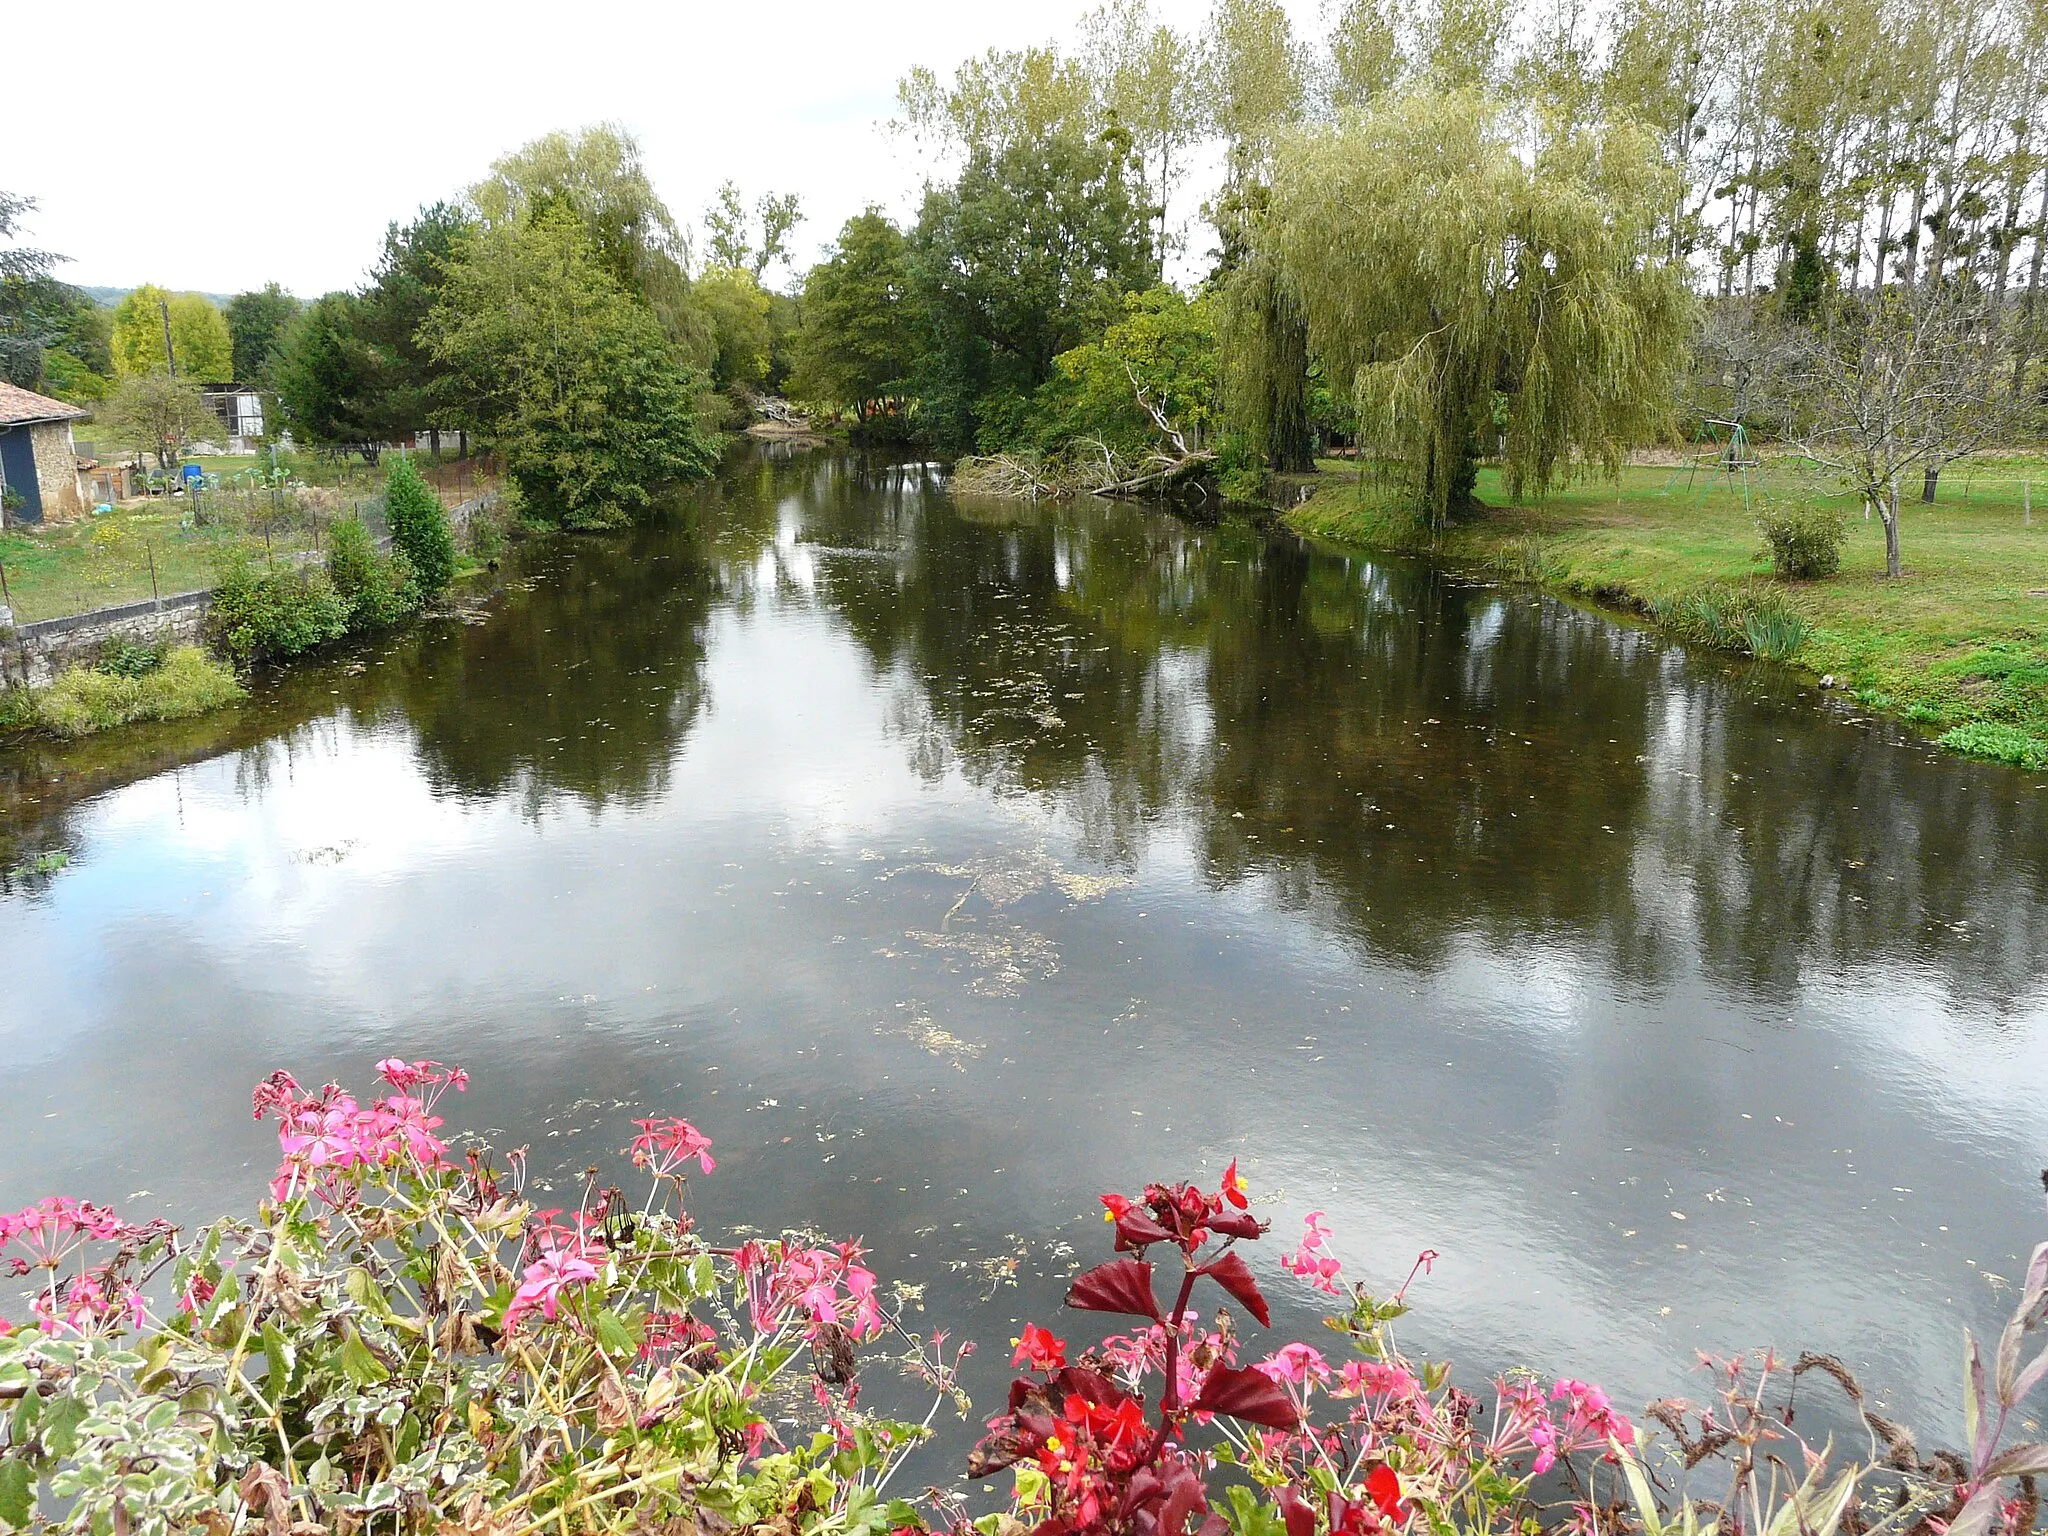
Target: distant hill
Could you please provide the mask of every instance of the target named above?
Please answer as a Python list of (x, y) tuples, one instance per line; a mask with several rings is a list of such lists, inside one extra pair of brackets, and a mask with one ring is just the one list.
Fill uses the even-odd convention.
[[(86, 285), (77, 285), (81, 291), (103, 307), (113, 307), (134, 290), (130, 288)], [(231, 295), (201, 292), (201, 296), (206, 298), (217, 307), (224, 309), (230, 301)]]

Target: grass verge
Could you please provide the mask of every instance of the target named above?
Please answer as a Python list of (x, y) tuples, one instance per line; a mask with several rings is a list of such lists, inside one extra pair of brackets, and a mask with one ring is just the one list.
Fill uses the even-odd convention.
[(43, 729), (60, 736), (77, 737), (132, 722), (174, 720), (202, 713), (246, 696), (231, 670), (194, 645), (171, 648), (159, 666), (139, 676), (121, 676), (91, 667), (73, 668), (45, 689), (8, 688), (0, 696), (0, 731)]
[[(1755, 515), (1769, 499), (1839, 493), (1787, 460), (1758, 466), (1744, 481), (1688, 465), (1632, 466), (1615, 482), (1588, 480), (1534, 504), (1510, 505), (1493, 470), (1481, 471), (1479, 515), (1451, 527), (1435, 545), (1390, 490), (1333, 461), (1324, 463), (1308, 501), (1283, 513), (1286, 523), (1311, 536), (1373, 549), (1433, 554), (1566, 594), (1632, 610), (1693, 642), (1774, 657), (1835, 678), (1861, 706), (1926, 728), (1951, 750), (2035, 769), (2048, 765), (2048, 459), (2009, 453), (1950, 465), (1931, 505), (1918, 500), (1918, 479), (1902, 509), (1903, 578), (1885, 579), (1882, 526), (1852, 506), (1840, 573), (1816, 582), (1774, 579)], [(2029, 519), (2028, 500), (2043, 502)]]

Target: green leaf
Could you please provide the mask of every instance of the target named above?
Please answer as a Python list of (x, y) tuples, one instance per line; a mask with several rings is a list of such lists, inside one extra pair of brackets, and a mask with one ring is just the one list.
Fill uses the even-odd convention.
[(264, 1394), (274, 1407), (281, 1407), (284, 1399), (289, 1393), (292, 1369), (295, 1363), (296, 1351), (272, 1321), (266, 1321), (262, 1330), (262, 1343), (267, 1365), (267, 1380)]
[(391, 1315), (390, 1305), (371, 1275), (358, 1265), (349, 1269), (344, 1280), (344, 1291), (351, 1301), (380, 1317), (387, 1317)]
[(14, 1457), (0, 1459), (0, 1524), (15, 1529), (26, 1529), (34, 1509), (34, 1480), (27, 1462)]
[(596, 1339), (601, 1349), (608, 1355), (619, 1356), (637, 1353), (639, 1342), (625, 1322), (611, 1309), (603, 1308), (598, 1311), (595, 1321)]
[(27, 1390), (19, 1400), (10, 1420), (10, 1437), (13, 1444), (19, 1446), (27, 1442), (41, 1416), (43, 1404), (40, 1394), (34, 1390)]
[(63, 1397), (51, 1402), (44, 1416), (43, 1443), (51, 1455), (60, 1460), (68, 1458), (77, 1450), (78, 1429), (88, 1414), (88, 1406), (82, 1399)]
[(364, 1390), (389, 1379), (389, 1371), (366, 1346), (355, 1329), (351, 1327), (347, 1330), (340, 1354), (340, 1363), (344, 1374), (353, 1385)]

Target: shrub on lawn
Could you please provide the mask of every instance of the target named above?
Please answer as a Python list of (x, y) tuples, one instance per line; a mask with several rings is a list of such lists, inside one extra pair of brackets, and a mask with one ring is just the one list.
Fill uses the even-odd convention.
[(1765, 541), (1776, 576), (1789, 580), (1811, 580), (1833, 575), (1840, 569), (1842, 545), (1846, 537), (1848, 524), (1842, 510), (1811, 501), (1786, 504), (1766, 503), (1755, 519)]

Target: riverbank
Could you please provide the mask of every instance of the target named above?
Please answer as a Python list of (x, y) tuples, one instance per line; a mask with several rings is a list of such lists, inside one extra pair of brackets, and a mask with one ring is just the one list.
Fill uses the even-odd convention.
[(1753, 515), (1762, 499), (1791, 489), (1791, 472), (1760, 468), (1748, 483), (1678, 465), (1630, 465), (1616, 482), (1587, 481), (1534, 505), (1507, 505), (1495, 471), (1482, 469), (1478, 490), (1486, 512), (1447, 531), (1438, 545), (1351, 467), (1324, 460), (1317, 475), (1298, 480), (1308, 499), (1281, 514), (1287, 525), (1310, 537), (1370, 549), (1431, 553), (1568, 595), (1648, 615), (1700, 590), (1766, 589), (1797, 617), (1804, 632), (1783, 660), (1837, 680), (1863, 709), (1892, 715), (1938, 735), (1949, 748), (2034, 769), (2048, 765), (2048, 506), (2028, 516), (2029, 491), (2048, 494), (2048, 465), (2040, 456), (2004, 456), (1951, 465), (1931, 506), (1914, 499), (1902, 507), (1903, 579), (1885, 579), (1881, 524), (1852, 515), (1839, 574), (1816, 582), (1774, 580)]

